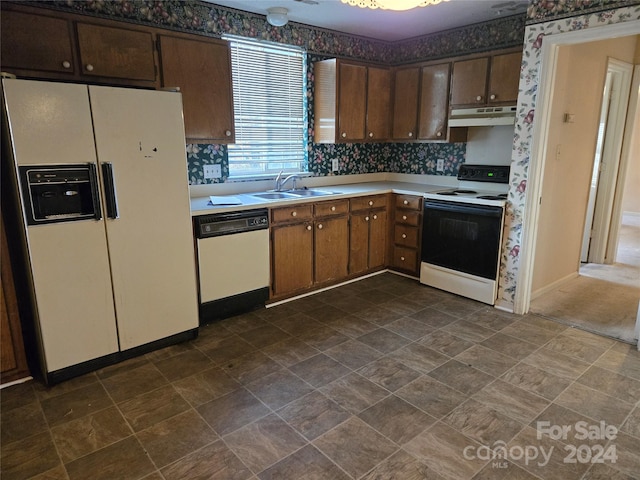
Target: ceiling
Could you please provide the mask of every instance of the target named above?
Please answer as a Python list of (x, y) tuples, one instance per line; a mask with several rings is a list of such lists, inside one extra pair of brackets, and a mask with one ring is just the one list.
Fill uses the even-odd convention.
[(288, 9), (290, 21), (386, 41), (397, 41), (491, 20), (504, 16), (508, 16), (525, 12), (528, 4), (528, 0), (450, 0), (436, 5), (421, 7), (406, 11), (374, 10), (344, 4), (339, 0), (205, 0), (210, 3), (265, 15), (270, 7), (283, 7)]

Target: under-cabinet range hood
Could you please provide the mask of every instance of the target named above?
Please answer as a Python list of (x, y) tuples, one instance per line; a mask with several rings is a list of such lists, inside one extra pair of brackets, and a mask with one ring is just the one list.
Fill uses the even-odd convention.
[(515, 121), (516, 106), (499, 106), (495, 107), (468, 108), (464, 109), (452, 109), (450, 114), (448, 123), (450, 127), (494, 126), (495, 125), (514, 125)]

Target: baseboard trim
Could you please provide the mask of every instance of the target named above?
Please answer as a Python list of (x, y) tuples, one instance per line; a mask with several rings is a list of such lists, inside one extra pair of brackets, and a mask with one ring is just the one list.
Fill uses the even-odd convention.
[(556, 289), (567, 282), (576, 278), (579, 277), (579, 272), (572, 272), (572, 273), (553, 282), (541, 288), (531, 292), (531, 301), (538, 297), (544, 294)]

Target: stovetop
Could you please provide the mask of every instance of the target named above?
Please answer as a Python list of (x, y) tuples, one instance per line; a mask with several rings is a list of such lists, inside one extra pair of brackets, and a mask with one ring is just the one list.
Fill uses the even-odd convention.
[(508, 185), (510, 166), (471, 165), (461, 165), (458, 176), (459, 183), (458, 187), (435, 192), (427, 193), (423, 196), (428, 199), (451, 201), (483, 205), (504, 206), (506, 203), (509, 186)]

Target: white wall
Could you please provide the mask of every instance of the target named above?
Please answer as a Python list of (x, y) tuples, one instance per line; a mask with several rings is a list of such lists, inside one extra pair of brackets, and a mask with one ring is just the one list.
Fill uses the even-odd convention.
[(511, 159), (514, 136), (514, 125), (510, 126), (497, 126), (469, 127), (468, 132), (465, 163), (470, 164), (505, 165), (510, 165)]
[[(532, 288), (533, 294), (558, 281), (578, 272), (583, 231), (594, 155), (598, 124), (608, 56), (624, 61), (633, 62), (636, 46), (636, 36), (560, 47), (556, 82), (554, 91), (543, 182)], [(575, 123), (564, 123), (564, 113), (575, 114)]]

